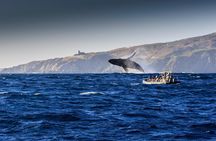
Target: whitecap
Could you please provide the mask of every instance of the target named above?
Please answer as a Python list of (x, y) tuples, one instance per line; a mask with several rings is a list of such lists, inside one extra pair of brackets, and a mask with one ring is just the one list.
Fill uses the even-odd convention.
[(90, 91), (92, 92), (83, 92), (79, 94), (81, 95), (104, 95), (104, 93), (100, 92), (96, 92)]
[(8, 92), (0, 92), (0, 95), (8, 94)]
[(134, 86), (136, 86), (140, 84), (141, 83), (132, 83), (129, 85)]
[(40, 93), (34, 93), (35, 96), (40, 95), (42, 94)]

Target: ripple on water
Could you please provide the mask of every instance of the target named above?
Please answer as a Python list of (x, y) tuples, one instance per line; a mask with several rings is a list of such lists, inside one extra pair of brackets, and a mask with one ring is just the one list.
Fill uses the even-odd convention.
[(6, 92), (2, 91), (1, 90), (0, 95), (8, 94), (10, 92)]
[(81, 92), (80, 95), (104, 95), (104, 93), (102, 92), (88, 91), (90, 92)]
[(175, 85), (142, 85), (142, 80), (150, 76), (147, 74), (65, 74), (24, 75), (14, 75), (1, 75), (6, 79), (0, 79), (0, 140), (126, 140), (216, 140), (216, 106), (215, 102), (216, 98), (216, 88), (216, 74), (175, 74), (182, 83)]

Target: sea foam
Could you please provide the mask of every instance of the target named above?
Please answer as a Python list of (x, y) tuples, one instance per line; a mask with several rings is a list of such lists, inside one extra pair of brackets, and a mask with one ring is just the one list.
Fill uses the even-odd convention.
[(81, 95), (104, 95), (104, 93), (100, 92), (95, 92), (92, 91), (88, 92), (83, 92), (79, 94)]

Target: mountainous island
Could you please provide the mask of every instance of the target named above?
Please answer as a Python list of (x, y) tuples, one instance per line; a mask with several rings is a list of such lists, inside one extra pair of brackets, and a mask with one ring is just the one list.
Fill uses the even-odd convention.
[(144, 68), (145, 72), (149, 73), (154, 72), (159, 72), (167, 70), (174, 72), (203, 73), (216, 73), (216, 33), (212, 33), (204, 36), (195, 37), (171, 42), (150, 44), (142, 45), (138, 46), (121, 48), (109, 51), (104, 52), (84, 53), (77, 54), (72, 56), (62, 58), (58, 58), (40, 61), (34, 61), (29, 63), (16, 66), (9, 68), (2, 69), (0, 72), (3, 73), (104, 73), (123, 72), (122, 68), (109, 64), (108, 60), (112, 58), (126, 58), (135, 52), (137, 53), (132, 59), (140, 64)]

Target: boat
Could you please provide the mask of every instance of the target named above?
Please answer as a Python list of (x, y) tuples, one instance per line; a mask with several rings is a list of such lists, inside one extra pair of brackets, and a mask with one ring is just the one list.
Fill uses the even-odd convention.
[(174, 84), (181, 83), (175, 78), (174, 77), (171, 72), (166, 71), (166, 72), (161, 73), (158, 77), (158, 75), (152, 77), (152, 76), (148, 78), (143, 80), (143, 83), (146, 84)]

